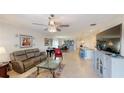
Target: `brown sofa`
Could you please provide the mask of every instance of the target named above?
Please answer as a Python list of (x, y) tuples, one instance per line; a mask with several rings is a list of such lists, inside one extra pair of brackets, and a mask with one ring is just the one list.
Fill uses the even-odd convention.
[(19, 73), (22, 73), (30, 69), (40, 63), (44, 61), (42, 60), (46, 60), (47, 57), (45, 52), (40, 52), (38, 48), (34, 48), (36, 49), (30, 49), (26, 50), (16, 51), (10, 54), (11, 62), (12, 62), (12, 66), (13, 70), (14, 70)]

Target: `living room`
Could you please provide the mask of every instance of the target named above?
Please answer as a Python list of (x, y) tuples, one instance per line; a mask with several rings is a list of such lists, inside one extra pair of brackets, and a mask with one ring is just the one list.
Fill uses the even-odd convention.
[[(9, 70), (8, 68), (6, 74), (9, 74), (9, 77), (18, 77), (22, 78), (26, 77), (51, 77), (51, 76), (48, 69), (47, 70), (43, 70), (44, 73), (40, 73), (40, 75), (38, 76), (36, 75), (37, 71), (36, 66), (32, 66), (31, 63), (35, 63), (32, 60), (37, 60), (32, 58), (31, 62), (27, 63), (23, 62), (21, 63), (22, 65), (26, 64), (23, 68), (26, 68), (21, 70), (21, 66), (16, 66), (19, 65), (17, 62), (13, 64), (13, 59), (14, 61), (18, 55), (17, 59), (21, 60), (22, 61), (26, 61), (30, 59), (36, 55), (41, 55), (37, 53), (41, 51), (42, 57), (42, 59), (40, 56), (40, 60), (43, 61), (50, 58), (53, 60), (55, 60), (54, 58), (55, 54), (51, 52), (53, 48), (57, 48), (59, 47), (62, 51), (63, 55), (62, 64), (62, 71), (57, 71), (53, 74), (54, 70), (52, 73), (53, 77), (65, 77), (63, 78), (72, 77), (70, 78), (79, 77), (85, 77), (90, 78), (97, 77), (123, 77), (122, 73), (121, 71), (121, 76), (119, 74), (111, 76), (105, 76), (98, 73), (98, 71), (94, 71), (95, 67), (94, 66), (94, 69), (92, 64), (97, 64), (93, 62), (94, 58), (93, 54), (96, 49), (96, 43), (97, 45), (96, 37), (98, 33), (103, 32), (108, 29), (113, 28), (118, 25), (122, 23), (122, 30), (121, 34), (123, 31), (123, 15), (119, 14), (118, 15), (114, 14), (107, 14), (109, 15), (101, 14), (95, 14), (97, 15), (91, 14), (58, 14), (5, 14), (1, 14), (0, 17), (0, 30), (2, 34), (0, 34), (0, 40), (1, 58), (1, 64), (7, 64), (5, 63), (9, 64)], [(122, 45), (123, 40), (121, 35), (120, 34), (121, 40), (120, 49), (120, 55), (123, 56), (123, 43)], [(81, 48), (86, 49), (85, 53), (87, 53), (87, 56), (83, 56), (84, 50), (81, 55)], [(53, 26), (55, 26), (52, 24), (55, 24), (56, 29), (48, 29)], [(71, 63), (71, 58), (73, 57), (75, 61)], [(84, 65), (84, 69), (83, 67), (78, 68), (78, 64), (79, 66)], [(11, 53), (14, 58), (14, 59), (11, 58)], [(74, 69), (75, 69), (72, 75), (72, 73), (71, 73), (73, 69)], [(26, 53), (24, 58), (23, 52)], [(3, 77), (8, 77), (8, 75), (7, 75)], [(27, 66), (31, 65), (31, 67)], [(71, 68), (72, 66), (73, 68), (72, 70)], [(85, 70), (85, 72), (82, 71)], [(88, 64), (83, 64), (86, 63)]]

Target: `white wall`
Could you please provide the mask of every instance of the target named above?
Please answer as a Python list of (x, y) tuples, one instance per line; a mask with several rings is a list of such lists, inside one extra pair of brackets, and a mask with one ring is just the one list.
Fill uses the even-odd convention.
[(25, 49), (24, 48), (20, 48), (20, 39), (18, 35), (20, 34), (24, 35), (28, 35), (33, 36), (33, 47), (30, 48), (38, 48), (42, 51), (43, 51), (47, 48), (44, 46), (44, 35), (40, 34), (40, 32), (34, 31), (24, 28), (23, 29), (19, 27), (15, 27), (11, 25), (0, 23), (0, 46), (6, 47), (5, 48), (7, 52), (7, 56), (9, 57), (9, 54), (14, 51), (21, 50)]
[(91, 49), (95, 49), (96, 45), (96, 35), (92, 35), (94, 36), (90, 36), (84, 39), (85, 44), (83, 45), (86, 47), (90, 48)]
[(82, 37), (82, 36), (76, 40), (77, 44), (77, 49), (81, 47), (80, 46), (83, 42), (84, 46), (84, 47), (88, 47), (90, 49), (95, 49), (96, 45), (96, 34), (94, 34), (84, 37)]

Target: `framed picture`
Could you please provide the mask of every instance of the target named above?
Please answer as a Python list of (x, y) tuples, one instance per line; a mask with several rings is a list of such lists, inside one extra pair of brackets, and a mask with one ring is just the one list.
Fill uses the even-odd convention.
[(44, 38), (44, 45), (47, 46), (49, 45), (49, 39), (48, 38)]
[(33, 43), (33, 39), (32, 36), (24, 35), (20, 35), (20, 46), (21, 48), (25, 48), (32, 47)]
[(47, 46), (51, 46), (52, 44), (52, 39), (48, 38), (44, 38), (44, 45)]

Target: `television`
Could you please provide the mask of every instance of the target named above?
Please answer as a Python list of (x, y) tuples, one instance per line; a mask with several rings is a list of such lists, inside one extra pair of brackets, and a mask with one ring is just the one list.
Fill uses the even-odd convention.
[(97, 41), (96, 46), (98, 50), (101, 50), (113, 53), (118, 54), (120, 54), (120, 50), (121, 44), (120, 45), (121, 39), (122, 25), (123, 24), (119, 24), (119, 25), (113, 27), (102, 32), (98, 33), (96, 37)]

